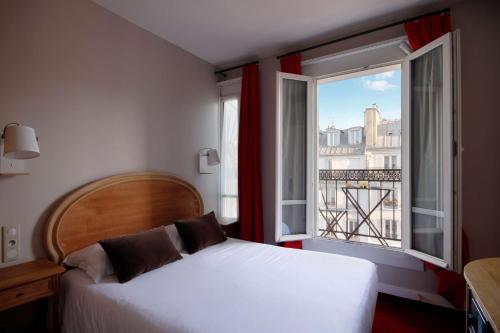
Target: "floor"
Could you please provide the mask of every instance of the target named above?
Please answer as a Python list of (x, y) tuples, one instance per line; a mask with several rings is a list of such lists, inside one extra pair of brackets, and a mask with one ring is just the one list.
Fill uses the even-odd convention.
[(463, 312), (431, 305), (426, 303), (419, 302), (379, 293), (378, 297), (374, 320), (373, 324), (372, 333), (396, 333), (407, 332), (411, 333), (424, 332), (439, 332), (443, 333), (452, 332), (465, 332), (465, 313)]

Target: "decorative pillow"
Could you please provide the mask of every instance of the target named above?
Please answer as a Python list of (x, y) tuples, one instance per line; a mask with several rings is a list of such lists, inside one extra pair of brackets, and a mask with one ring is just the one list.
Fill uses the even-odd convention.
[(67, 256), (63, 262), (66, 265), (73, 267), (77, 267), (83, 270), (95, 283), (99, 283), (103, 278), (114, 273), (113, 267), (101, 245), (97, 243), (71, 253)]
[(214, 212), (212, 212), (203, 216), (187, 220), (176, 221), (175, 225), (182, 239), (186, 249), (189, 254), (192, 254), (209, 246), (225, 241), (227, 238), (224, 233), (215, 216)]
[(164, 227), (159, 227), (141, 233), (99, 241), (107, 255), (113, 267), (119, 282), (124, 283), (145, 272), (150, 271), (177, 260), (183, 259), (170, 240), (166, 232)]
[(180, 236), (178, 231), (174, 224), (171, 224), (164, 227), (172, 243), (176, 249), (180, 252), (184, 249), (184, 245), (181, 236)]

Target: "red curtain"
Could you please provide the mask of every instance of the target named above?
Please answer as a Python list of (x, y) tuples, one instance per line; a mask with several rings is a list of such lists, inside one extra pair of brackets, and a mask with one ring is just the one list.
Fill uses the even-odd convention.
[(412, 50), (414, 51), (429, 43), (447, 33), (451, 31), (451, 21), (449, 12), (430, 16), (426, 16), (415, 21), (407, 21), (404, 26)]
[[(287, 56), (280, 59), (281, 71), (284, 72), (294, 74), (302, 74), (302, 69), (301, 65), (302, 59), (300, 52), (292, 55)], [(302, 241), (293, 241), (283, 242), (281, 245), (288, 248), (302, 249)]]
[[(463, 275), (445, 269), (429, 263), (424, 263), (425, 269), (433, 271), (436, 275), (438, 280), (437, 291), (438, 293), (452, 303), (455, 307), (463, 309), (465, 308), (466, 289), (466, 283)], [(462, 264), (464, 265), (469, 261), (468, 240), (464, 231), (462, 229)]]
[(263, 242), (262, 199), (261, 192), (260, 148), (260, 108), (259, 85), (259, 72), (257, 64), (244, 66), (243, 71), (240, 105), (239, 135), (238, 142), (238, 176), (239, 218), (241, 229), (241, 238), (248, 241)]
[(281, 72), (284, 72), (294, 74), (302, 74), (302, 69), (301, 65), (302, 59), (300, 52), (295, 54), (284, 57), (280, 59), (281, 68)]

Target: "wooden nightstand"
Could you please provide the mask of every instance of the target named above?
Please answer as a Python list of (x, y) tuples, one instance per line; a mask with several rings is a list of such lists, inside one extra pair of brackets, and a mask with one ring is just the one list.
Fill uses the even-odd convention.
[(236, 238), (240, 239), (241, 235), (240, 225), (239, 221), (235, 221), (235, 222), (228, 224), (221, 224), (221, 226), (225, 233), (227, 237)]
[(0, 269), (0, 311), (24, 304), (29, 303), (42, 298), (48, 297), (52, 298), (52, 327), (53, 331), (58, 331), (59, 326), (57, 297), (52, 297), (56, 295), (59, 289), (61, 274), (65, 271), (63, 267), (45, 259), (42, 259)]

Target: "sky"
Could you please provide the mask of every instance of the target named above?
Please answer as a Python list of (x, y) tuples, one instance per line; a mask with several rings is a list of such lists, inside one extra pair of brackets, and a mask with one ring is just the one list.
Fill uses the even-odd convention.
[(355, 126), (364, 126), (364, 109), (375, 103), (379, 106), (379, 110), (382, 118), (389, 119), (397, 119), (401, 118), (401, 70), (395, 70), (373, 75), (365, 76), (339, 81), (334, 81), (319, 85), (319, 125), (322, 130), (333, 123), (337, 129), (346, 129)]

